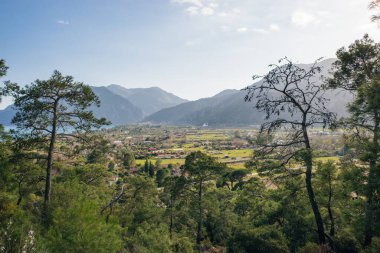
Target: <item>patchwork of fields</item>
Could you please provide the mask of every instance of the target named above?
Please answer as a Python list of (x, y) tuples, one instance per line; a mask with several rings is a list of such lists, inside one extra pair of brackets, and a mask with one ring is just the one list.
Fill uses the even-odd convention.
[[(258, 133), (258, 130), (254, 128), (236, 129), (217, 129), (166, 127), (141, 127), (138, 129), (124, 129), (121, 134), (113, 135), (122, 141), (126, 134), (129, 141), (129, 146), (133, 148), (134, 153), (139, 154), (136, 158), (135, 165), (140, 167), (144, 165), (146, 159), (154, 163), (159, 159), (162, 166), (166, 167), (170, 164), (177, 167), (183, 165), (185, 161), (185, 156), (195, 151), (201, 151), (211, 156), (216, 158), (219, 162), (226, 163), (229, 167), (239, 169), (245, 168), (245, 164), (253, 157), (253, 152), (255, 149), (254, 140)], [(324, 162), (331, 160), (335, 162), (339, 161), (339, 157), (335, 154), (341, 147), (340, 138), (340, 134), (327, 134), (316, 128), (312, 133), (312, 140), (318, 144), (320, 148), (315, 151), (316, 156), (315, 160)], [(328, 150), (324, 147), (327, 145), (331, 148)]]

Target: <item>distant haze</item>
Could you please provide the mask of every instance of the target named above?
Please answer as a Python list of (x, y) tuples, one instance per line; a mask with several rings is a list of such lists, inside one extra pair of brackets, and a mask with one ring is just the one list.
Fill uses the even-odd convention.
[[(188, 101), (157, 87), (127, 89), (121, 86), (113, 84), (105, 87), (91, 87), (100, 100), (102, 105), (99, 108), (94, 106), (91, 109), (97, 117), (105, 117), (115, 125), (144, 123), (201, 126), (204, 124), (214, 127), (233, 126), (244, 126), (261, 124), (264, 119), (264, 114), (256, 109), (254, 100), (250, 103), (243, 101), (247, 91), (232, 89), (228, 89), (220, 92), (212, 97), (204, 98), (194, 101)], [(329, 90), (323, 95), (330, 99), (326, 107), (331, 111), (337, 113), (338, 117), (347, 115), (346, 107), (347, 103), (351, 101), (352, 97), (349, 92), (345, 92), (338, 90)], [(336, 59), (327, 59), (318, 63), (322, 70), (316, 77), (316, 81), (319, 85), (323, 84), (323, 77), (327, 77), (332, 64)], [(9, 125), (15, 113), (11, 105), (5, 109), (0, 111), (0, 124)], [(300, 66), (308, 70), (312, 65), (302, 64)], [(280, 117), (290, 117), (285, 114)]]
[[(0, 16), (0, 57), (5, 59), (10, 68), (6, 78), (21, 84), (27, 84), (37, 79), (48, 79), (55, 68), (92, 86), (107, 86), (114, 83), (126, 88), (159, 87), (184, 99), (192, 100), (212, 96), (225, 89), (238, 89), (252, 83), (251, 75), (264, 73), (268, 71), (267, 65), (276, 62), (279, 58), (287, 56), (296, 62), (309, 63), (320, 57), (332, 58), (339, 47), (346, 46), (367, 33), (376, 40), (380, 40), (380, 31), (376, 23), (370, 23), (370, 17), (373, 13), (368, 9), (369, 0), (296, 0), (292, 1), (274, 0), (160, 0), (142, 1), (120, 0), (111, 1), (97, 0), (54, 0), (25, 1), (17, 0), (0, 0), (0, 8), (2, 12)], [(3, 108), (11, 102), (5, 99), (0, 108)]]

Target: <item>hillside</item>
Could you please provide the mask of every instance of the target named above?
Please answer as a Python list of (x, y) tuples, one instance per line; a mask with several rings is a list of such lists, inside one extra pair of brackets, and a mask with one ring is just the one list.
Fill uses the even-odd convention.
[(222, 126), (233, 125), (237, 126), (258, 123), (262, 122), (263, 114), (257, 113), (253, 113), (253, 104), (244, 102), (245, 91), (229, 90), (228, 91), (224, 91), (210, 98), (205, 98), (195, 101), (189, 102), (170, 108), (162, 110), (144, 119), (144, 121), (163, 124), (188, 125), (203, 125), (205, 122), (211, 126)]
[(15, 110), (14, 110), (12, 105), (10, 105), (5, 108), (6, 109), (0, 110), (0, 124), (7, 126), (11, 125), (11, 123), (12, 119), (16, 112)]
[[(99, 98), (101, 102), (101, 106), (99, 107), (93, 106), (89, 109), (93, 110), (95, 117), (104, 117), (111, 121), (113, 125), (119, 125), (124, 124), (135, 123), (143, 119), (143, 114), (141, 110), (126, 99), (110, 91), (105, 87), (91, 87), (94, 92)], [(0, 110), (0, 124), (6, 125), (10, 125), (11, 120), (16, 112), (12, 107), (13, 106), (9, 106), (3, 110)]]
[(127, 89), (122, 86), (113, 84), (106, 87), (114, 93), (123, 97), (129, 100), (132, 104), (141, 109), (145, 117), (158, 111), (166, 108), (175, 106), (182, 103), (187, 102), (187, 100), (181, 98), (171, 93), (165, 91), (160, 88), (156, 87), (146, 88), (135, 88)]
[(124, 98), (110, 91), (105, 87), (91, 87), (95, 94), (100, 98), (101, 102), (101, 106), (99, 107), (94, 106), (90, 108), (93, 110), (95, 116), (100, 117), (104, 117), (111, 121), (113, 125), (116, 125), (134, 123), (139, 121), (143, 118), (143, 114), (141, 110), (130, 102)]

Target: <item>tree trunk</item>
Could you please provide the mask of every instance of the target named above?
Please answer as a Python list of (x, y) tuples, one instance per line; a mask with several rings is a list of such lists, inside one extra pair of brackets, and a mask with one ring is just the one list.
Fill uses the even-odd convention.
[[(372, 241), (373, 233), (372, 223), (373, 221), (372, 202), (373, 195), (372, 192), (370, 185), (368, 185), (366, 206), (365, 215), (365, 231), (364, 246), (366, 247), (370, 245), (371, 245)], [(369, 176), (369, 181), (373, 181), (370, 179), (372, 174), (370, 171)], [(372, 169), (369, 170), (372, 171)]]
[(199, 183), (198, 196), (198, 209), (199, 213), (197, 229), (197, 240), (196, 240), (198, 248), (198, 251), (201, 252), (202, 231), (203, 215), (202, 196), (202, 187), (203, 185), (202, 178)]
[(170, 239), (172, 239), (173, 222), (173, 198), (171, 195), (170, 200), (170, 222), (169, 231)]
[(312, 170), (311, 166), (307, 166), (306, 177), (306, 185), (308, 196), (313, 212), (317, 226), (319, 240), (319, 244), (322, 245), (326, 243), (325, 236), (324, 228), (323, 225), (323, 221), (319, 210), (318, 205), (315, 199), (315, 195), (313, 190), (311, 181), (312, 175)]
[(373, 218), (373, 194), (375, 190), (376, 181), (379, 174), (376, 170), (377, 170), (377, 162), (379, 150), (379, 128), (380, 120), (378, 115), (375, 111), (375, 121), (373, 139), (372, 156), (370, 162), (370, 169), (368, 177), (367, 190), (366, 194), (367, 198), (365, 216), (365, 231), (364, 246), (366, 247), (372, 244), (374, 216)]
[(58, 101), (55, 101), (53, 111), (53, 122), (51, 134), (47, 160), (46, 174), (45, 183), (45, 193), (44, 197), (45, 205), (47, 206), (50, 200), (51, 192), (51, 174), (53, 159), (54, 150), (56, 138), (57, 127), (58, 121), (57, 119)]
[(18, 193), (19, 197), (18, 195), (17, 205), (20, 205), (22, 200), (23, 196), (21, 189), (21, 185), (23, 181), (23, 177), (18, 183)]
[(332, 193), (333, 195), (331, 181), (332, 179), (330, 175), (329, 182), (329, 190), (328, 207), (328, 211), (330, 222), (330, 230), (329, 235), (333, 237), (334, 235), (335, 237), (335, 223), (332, 210), (331, 202), (332, 198)]
[(318, 205), (316, 201), (311, 179), (312, 179), (312, 152), (308, 135), (306, 125), (306, 118), (304, 119), (303, 132), (304, 140), (305, 142), (306, 152), (304, 155), (304, 161), (306, 165), (306, 177), (305, 179), (308, 196), (313, 212), (315, 219), (317, 227), (319, 242), (321, 246), (325, 244), (326, 244), (325, 232), (324, 229), (323, 222), (319, 209)]

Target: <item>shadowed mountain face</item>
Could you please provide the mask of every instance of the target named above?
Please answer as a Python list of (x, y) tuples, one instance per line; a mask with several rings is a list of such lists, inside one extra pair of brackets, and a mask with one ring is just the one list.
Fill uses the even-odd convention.
[(108, 86), (107, 88), (114, 93), (125, 98), (131, 102), (132, 104), (141, 109), (144, 115), (145, 116), (149, 115), (163, 109), (175, 106), (182, 103), (186, 102), (188, 101), (165, 91), (157, 87), (145, 88), (134, 88), (128, 89), (118, 85), (113, 84)]
[[(247, 92), (243, 90), (225, 90), (215, 96), (181, 104), (177, 106), (159, 111), (145, 118), (144, 121), (148, 122), (164, 124), (185, 125), (202, 125), (206, 123), (211, 126), (238, 126), (256, 124), (261, 124), (265, 119), (265, 114), (254, 109), (255, 101), (245, 103), (244, 98)], [(324, 95), (331, 100), (327, 106), (329, 110), (338, 114), (338, 116), (347, 116), (346, 105), (352, 99), (352, 95), (345, 91), (329, 90)], [(335, 59), (328, 59), (319, 63), (323, 70), (316, 79), (321, 85), (323, 82), (321, 78), (329, 75), (329, 70)], [(301, 67), (306, 68), (310, 67), (310, 64), (302, 64)], [(283, 115), (285, 118), (290, 116)]]
[(0, 110), (0, 124), (7, 126), (11, 125), (11, 123), (12, 119), (16, 113), (16, 112), (12, 105), (7, 106), (4, 110)]
[[(173, 106), (186, 101), (172, 94), (157, 88), (126, 89), (121, 86), (116, 85), (112, 85), (108, 87), (91, 87), (94, 92), (99, 98), (101, 102), (100, 107), (92, 106), (91, 109), (96, 117), (104, 117), (113, 123), (113, 125), (117, 125), (137, 123), (141, 121), (145, 115), (151, 112), (155, 112), (163, 108)], [(6, 125), (10, 125), (12, 119), (16, 112), (11, 105), (5, 109), (0, 111), (0, 124)]]
[(229, 125), (240, 126), (252, 124), (256, 124), (262, 122), (264, 115), (261, 113), (254, 112), (253, 104), (244, 102), (245, 91), (233, 90), (226, 90), (210, 98), (206, 98), (195, 101), (189, 102), (170, 108), (162, 110), (146, 118), (145, 121), (164, 124), (193, 125), (203, 125), (205, 122), (211, 126), (227, 126)]
[(95, 117), (103, 117), (112, 122), (113, 125), (128, 124), (138, 122), (143, 118), (143, 114), (142, 110), (134, 105), (126, 99), (121, 96), (117, 95), (109, 90), (105, 87), (91, 87), (94, 92), (100, 99), (101, 103), (100, 107), (93, 106), (90, 108), (94, 113)]
[[(123, 124), (134, 123), (142, 120), (143, 116), (142, 111), (127, 100), (122, 97), (115, 94), (110, 91), (105, 87), (91, 87), (95, 94), (100, 98), (101, 102), (101, 106), (99, 107), (93, 106), (90, 108), (94, 113), (95, 116), (99, 118), (104, 117), (111, 121), (113, 125), (118, 125)], [(0, 123), (7, 126), (11, 125), (11, 121), (17, 111), (11, 105), (4, 109), (5, 110), (0, 110)]]

